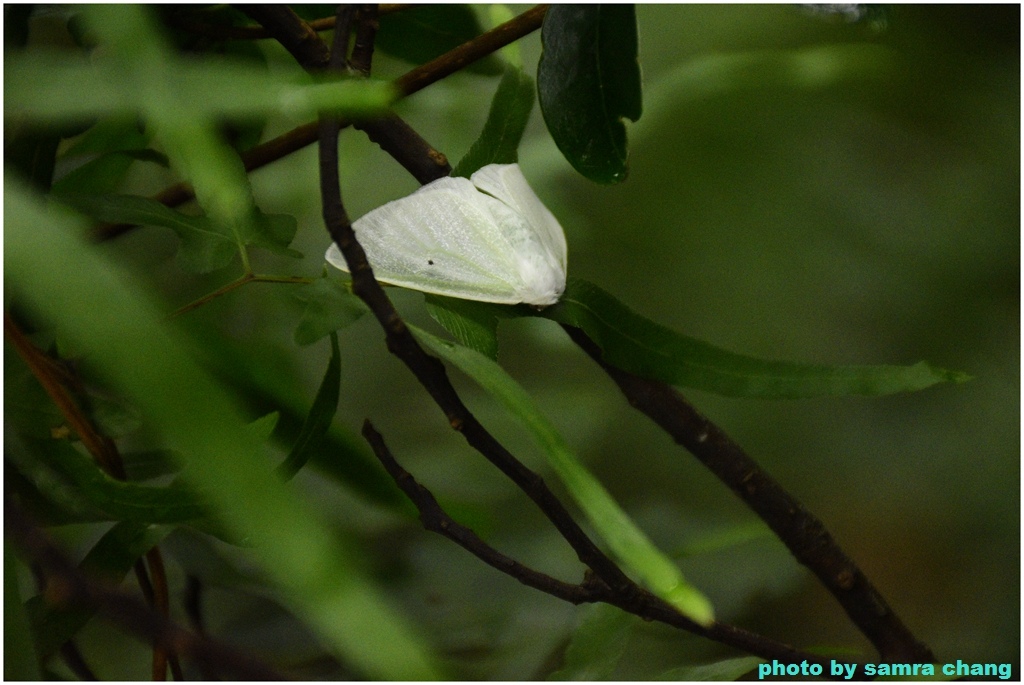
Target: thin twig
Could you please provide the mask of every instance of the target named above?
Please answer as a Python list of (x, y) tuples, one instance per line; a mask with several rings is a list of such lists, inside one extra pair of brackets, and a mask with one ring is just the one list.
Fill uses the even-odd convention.
[[(408, 96), (493, 53), (512, 42), (538, 29), (547, 10), (547, 5), (539, 5), (505, 23), (425, 64), (413, 69), (394, 81), (401, 93)], [(313, 143), (318, 140), (319, 122), (312, 122), (296, 128), (271, 140), (255, 146), (241, 155), (246, 171), (251, 172)], [(175, 207), (194, 198), (194, 192), (187, 183), (179, 183), (166, 188), (152, 198), (170, 207)], [(99, 224), (92, 230), (92, 238), (102, 241), (116, 237), (135, 228), (136, 224)], [(344, 120), (343, 125), (351, 123)]]
[(756, 463), (747, 453), (715, 424), (702, 415), (673, 388), (661, 382), (643, 378), (617, 368), (604, 361), (601, 350), (581, 329), (563, 325), (568, 334), (618, 385), (632, 406), (645, 413), (729, 487), (771, 528), (799, 562), (812, 571), (839, 602), (854, 623), (878, 650), (883, 661), (929, 663), (935, 661), (932, 651), (912, 634), (857, 565), (848, 557), (821, 522)]

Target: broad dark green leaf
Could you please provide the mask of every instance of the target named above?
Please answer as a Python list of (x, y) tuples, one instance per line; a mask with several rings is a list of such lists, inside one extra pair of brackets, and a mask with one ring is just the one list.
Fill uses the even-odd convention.
[(655, 679), (661, 681), (691, 682), (696, 681), (734, 681), (756, 668), (759, 664), (765, 662), (761, 658), (749, 656), (727, 659), (709, 664), (679, 667), (659, 674)]
[[(184, 472), (229, 533), (247, 542), (247, 551), (288, 600), (292, 608), (317, 631), (324, 644), (361, 671), (383, 679), (415, 680), (439, 677), (438, 670), (422, 643), (360, 568), (350, 552), (308, 505), (268, 469), (258, 467), (261, 444), (249, 433), (234, 401), (192, 358), (188, 346), (120, 266), (85, 239), (82, 221), (43, 201), (22, 185), (6, 180), (4, 202), (5, 274), (8, 293), (33, 311), (40, 321), (52, 325), (88, 351), (91, 366), (114, 390), (132, 398), (169, 447), (185, 459)], [(113, 14), (110, 23), (144, 45), (156, 40), (137, 16), (141, 9), (129, 5), (89, 10)], [(77, 265), (67, 272), (38, 267), (52, 261)]]
[(325, 273), (323, 277), (297, 289), (295, 296), (304, 302), (305, 308), (294, 334), (294, 341), (300, 345), (309, 345), (329, 334), (353, 323), (368, 311), (367, 307), (357, 296), (353, 295), (346, 281)]
[(609, 184), (623, 181), (627, 176), (628, 153), (626, 132), (623, 117), (637, 122), (642, 112), (642, 99), (635, 11), (632, 5), (566, 5), (552, 5), (546, 14), (542, 29), (543, 52), (538, 67), (538, 90), (541, 109), (548, 129), (562, 154), (579, 173), (596, 182)]
[(564, 656), (562, 666), (546, 679), (553, 681), (593, 681), (610, 680), (626, 646), (629, 634), (638, 619), (616, 607), (605, 604), (596, 604), (583, 609), (583, 618), (573, 634)]
[[(468, 5), (452, 4), (414, 5), (380, 16), (375, 47), (395, 57), (416, 64), (423, 64), (478, 36), (483, 31), (472, 9)], [(469, 70), (478, 73), (493, 75), (500, 73), (501, 67), (497, 59), (491, 56), (469, 66)]]
[(287, 458), (278, 468), (278, 472), (287, 480), (291, 479), (306, 463), (319, 448), (331, 424), (338, 407), (341, 371), (340, 351), (337, 334), (333, 331), (330, 335), (331, 355), (328, 366), (309, 413)]
[(92, 196), (75, 194), (61, 197), (62, 200), (84, 214), (100, 221), (116, 223), (129, 223), (170, 228), (177, 234), (181, 242), (178, 257), (183, 268), (193, 272), (206, 273), (226, 266), (237, 253), (239, 248), (231, 235), (221, 226), (207, 217), (185, 215), (170, 208), (155, 200), (138, 196), (120, 195)]
[(730, 352), (678, 333), (640, 316), (598, 286), (579, 279), (569, 279), (565, 293), (559, 303), (542, 311), (540, 316), (583, 329), (601, 348), (606, 361), (625, 370), (674, 385), (693, 388), (728, 396), (778, 398), (860, 395), (871, 396), (918, 390), (943, 382), (960, 382), (969, 378), (964, 374), (935, 368), (924, 362), (908, 366), (835, 366), (769, 361)]
[(603, 486), (576, 457), (560, 434), (536, 406), (529, 394), (494, 361), (473, 350), (438, 338), (407, 323), (421, 342), (465, 373), (483, 388), (517, 420), (527, 428), (543, 450), (549, 464), (593, 527), (618, 559), (653, 592), (667, 601), (692, 620), (705, 625), (713, 621), (713, 609), (709, 601), (695, 588), (685, 581), (677, 565), (654, 545), (645, 534), (619, 506)]
[[(137, 560), (156, 545), (172, 531), (173, 527), (147, 525), (135, 522), (122, 522), (114, 526), (93, 546), (79, 566), (79, 570), (85, 575), (115, 586), (121, 582)], [(52, 654), (84, 627), (95, 612), (88, 609), (56, 610), (47, 604), (38, 596), (28, 601), (27, 607), (40, 653), (44, 655)]]
[(518, 148), (530, 116), (535, 98), (533, 79), (519, 68), (510, 65), (505, 67), (505, 72), (492, 101), (488, 117), (480, 136), (452, 171), (451, 176), (469, 177), (477, 170), (489, 164), (510, 164), (518, 161)]

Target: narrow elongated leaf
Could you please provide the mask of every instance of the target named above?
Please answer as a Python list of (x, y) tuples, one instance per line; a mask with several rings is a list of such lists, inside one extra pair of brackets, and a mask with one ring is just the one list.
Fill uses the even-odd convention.
[[(330, 647), (356, 667), (377, 678), (405, 680), (426, 679), (439, 675), (418, 639), (386, 603), (377, 588), (361, 573), (346, 549), (311, 510), (259, 460), (260, 444), (248, 431), (231, 398), (186, 352), (188, 346), (169, 328), (157, 305), (145, 299), (120, 267), (84, 239), (84, 226), (51, 206), (48, 212), (23, 186), (5, 183), (5, 282), (9, 295), (34, 312), (39, 321), (49, 322), (88, 353), (90, 362), (114, 389), (132, 398), (173, 450), (185, 460), (185, 473), (228, 530), (247, 544), (269, 578), (278, 585), (298, 615), (305, 617)], [(53, 269), (51, 264), (75, 264), (75, 269)]]
[(279, 467), (278, 471), (287, 480), (292, 478), (306, 463), (319, 446), (330, 426), (337, 409), (339, 400), (341, 368), (340, 352), (337, 334), (332, 332), (330, 336), (331, 348), (331, 355), (325, 375), (319, 388), (313, 404), (296, 441), (286, 459)]
[(518, 149), (534, 103), (534, 81), (518, 67), (508, 66), (493, 98), (487, 120), (480, 136), (452, 171), (451, 175), (469, 178), (474, 172), (489, 164), (510, 164), (518, 161)]
[(599, 287), (581, 279), (568, 278), (565, 292), (558, 303), (539, 312), (527, 306), (512, 307), (485, 303), (465, 303), (447, 298), (430, 297), (428, 308), (431, 315), (461, 343), (493, 358), (497, 348), (496, 329), (500, 319), (524, 316), (541, 317), (580, 328), (601, 347), (605, 360), (622, 369), (671, 384), (736, 397), (787, 398), (860, 395), (873, 396), (920, 390), (942, 382), (963, 382), (971, 377), (966, 374), (934, 367), (925, 361), (909, 366), (883, 365), (858, 365), (836, 366), (765, 360), (731, 352), (681, 334), (641, 316)]
[(637, 575), (650, 590), (672, 604), (683, 613), (698, 623), (707, 624), (713, 620), (713, 611), (709, 602), (697, 589), (686, 583), (678, 567), (652, 543), (619, 506), (600, 483), (577, 459), (556, 429), (537, 408), (532, 399), (521, 386), (493, 361), (471, 349), (442, 340), (410, 325), (417, 338), (438, 354), (455, 365), (479, 384), (514, 417), (528, 429), (543, 450), (548, 462), (584, 514), (618, 559)]
[(579, 173), (598, 183), (618, 183), (626, 178), (628, 154), (626, 133), (622, 118), (638, 121), (642, 111), (642, 100), (635, 13), (633, 5), (565, 5), (553, 5), (546, 14), (542, 29), (543, 52), (538, 67), (538, 90), (541, 109), (549, 131), (562, 154)]
[(583, 619), (574, 632), (566, 650), (562, 666), (546, 679), (552, 681), (593, 681), (610, 680), (627, 644), (628, 635), (637, 619), (617, 607), (605, 604), (596, 604), (584, 609)]
[(730, 396), (784, 398), (810, 397), (828, 395), (883, 395), (898, 392), (919, 390), (941, 382), (959, 382), (969, 378), (964, 374), (938, 369), (922, 362), (909, 366), (834, 366), (768, 361), (730, 352), (675, 332), (638, 315), (598, 286), (579, 279), (570, 279), (564, 295), (558, 304), (543, 311), (541, 315), (556, 321), (581, 328), (601, 347), (606, 361), (622, 369), (668, 383)]
[[(133, 522), (123, 522), (114, 526), (93, 546), (79, 566), (80, 572), (91, 578), (99, 578), (111, 585), (119, 584), (138, 559), (167, 536), (174, 529), (168, 526), (154, 526)], [(57, 610), (45, 603), (40, 596), (30, 599), (26, 607), (35, 633), (37, 647), (42, 655), (47, 656), (55, 652), (85, 626), (95, 612), (90, 609)]]

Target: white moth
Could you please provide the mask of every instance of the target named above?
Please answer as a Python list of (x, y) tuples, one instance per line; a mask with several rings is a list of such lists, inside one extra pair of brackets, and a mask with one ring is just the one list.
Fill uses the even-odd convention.
[[(470, 179), (447, 177), (431, 182), (410, 195), (377, 208), (352, 224), (378, 281), (439, 295), (502, 304), (525, 303), (544, 306), (556, 303), (564, 290), (566, 281), (567, 247), (562, 227), (529, 186), (517, 164), (492, 164), (479, 169)], [(326, 254), (327, 262), (344, 271), (349, 270), (337, 246), (332, 244)]]

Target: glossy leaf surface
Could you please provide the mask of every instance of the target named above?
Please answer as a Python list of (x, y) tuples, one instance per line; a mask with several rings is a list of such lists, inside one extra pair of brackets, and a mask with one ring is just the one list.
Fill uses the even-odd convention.
[(538, 68), (538, 88), (540, 104), (549, 132), (563, 155), (578, 172), (593, 181), (606, 184), (619, 183), (626, 178), (628, 157), (627, 138), (623, 119), (638, 120), (642, 111), (642, 100), (635, 11), (632, 5), (565, 5), (553, 5), (546, 15), (542, 30), (543, 53)]

